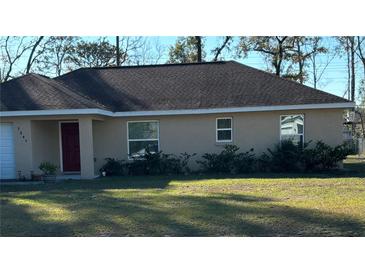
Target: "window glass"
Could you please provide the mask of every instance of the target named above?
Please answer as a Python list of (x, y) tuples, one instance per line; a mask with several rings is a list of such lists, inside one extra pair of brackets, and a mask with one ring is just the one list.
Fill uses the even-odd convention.
[(128, 139), (129, 157), (137, 157), (141, 156), (145, 154), (147, 149), (151, 152), (158, 152), (159, 148), (159, 123), (156, 121), (145, 121), (141, 122), (128, 122)]
[(218, 131), (217, 135), (218, 139), (218, 141), (229, 140), (231, 140), (231, 130), (222, 130)]
[(129, 122), (128, 124), (129, 128), (128, 129), (129, 135), (129, 139), (157, 139), (158, 137), (158, 122)]
[(282, 116), (281, 119), (281, 134), (303, 134), (304, 122), (304, 116), (302, 115), (289, 115), (285, 116)]
[(281, 128), (280, 126), (281, 134), (281, 140), (291, 140), (294, 144), (303, 145), (304, 141), (304, 115), (284, 115), (282, 116), (281, 117)]
[(217, 128), (220, 129), (224, 129), (231, 128), (231, 120), (230, 118), (228, 119), (218, 119), (217, 122)]
[(232, 140), (232, 118), (217, 118), (216, 123), (216, 141), (219, 142), (231, 142)]

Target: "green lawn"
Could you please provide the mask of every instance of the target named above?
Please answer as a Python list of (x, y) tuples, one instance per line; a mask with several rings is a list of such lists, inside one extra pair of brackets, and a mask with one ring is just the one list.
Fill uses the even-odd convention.
[(345, 165), (346, 171), (323, 174), (256, 174), (230, 178), (223, 178), (219, 176), (205, 177), (201, 176), (189, 177), (139, 177), (107, 178), (91, 181), (68, 181), (51, 185), (15, 186), (1, 186), (1, 236), (365, 236), (365, 163), (354, 158), (347, 161)]

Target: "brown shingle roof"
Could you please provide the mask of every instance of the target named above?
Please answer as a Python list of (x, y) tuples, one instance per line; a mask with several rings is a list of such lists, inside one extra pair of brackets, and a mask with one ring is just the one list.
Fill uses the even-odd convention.
[(104, 108), (105, 107), (74, 92), (69, 88), (64, 86), (62, 83), (44, 76), (33, 74), (27, 74), (27, 75), (2, 83), (0, 87), (1, 111), (30, 110), (68, 109), (100, 108)]
[[(74, 71), (53, 79), (49, 79), (38, 76), (28, 76), (14, 80), (17, 86), (11, 86), (11, 81), (1, 85), (1, 102), (8, 110), (29, 109), (76, 108), (95, 108), (96, 106), (114, 111), (131, 111), (224, 108), (254, 106), (267, 106), (290, 105), (334, 103), (349, 102), (340, 97), (302, 85), (250, 67), (231, 61), (226, 62), (217, 62), (123, 67), (115, 68), (87, 68)], [(32, 98), (19, 98), (20, 93)], [(23, 91), (17, 91), (18, 87), (23, 87)]]

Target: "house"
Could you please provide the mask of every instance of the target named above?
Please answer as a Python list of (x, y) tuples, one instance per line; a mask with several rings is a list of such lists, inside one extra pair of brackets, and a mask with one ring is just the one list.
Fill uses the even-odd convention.
[(178, 154), (184, 152), (202, 154), (208, 152), (220, 151), (225, 144), (235, 144), (243, 150), (254, 148), (257, 154), (284, 139), (291, 139), (297, 142), (321, 140), (333, 146), (343, 142), (342, 130), (343, 110), (354, 107), (353, 103), (341, 98), (232, 61), (188, 64), (174, 64), (101, 68), (83, 68), (52, 79), (41, 75), (29, 74), (1, 84), (1, 174), (1, 179), (13, 179), (20, 175), (30, 177), (31, 172), (39, 172), (38, 167), (43, 160), (57, 164), (63, 174), (80, 173), (81, 178), (94, 178), (107, 157), (122, 159), (140, 155), (146, 147), (153, 151), (161, 150), (167, 153)]

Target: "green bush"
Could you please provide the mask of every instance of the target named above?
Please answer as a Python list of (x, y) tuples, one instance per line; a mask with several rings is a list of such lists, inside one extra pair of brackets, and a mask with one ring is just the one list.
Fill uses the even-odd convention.
[(333, 147), (326, 144), (321, 141), (318, 141), (313, 148), (308, 148), (304, 150), (301, 159), (302, 163), (306, 171), (321, 170), (328, 170), (337, 167), (339, 162), (345, 159), (348, 155), (353, 153), (353, 148), (350, 144), (346, 143)]
[(255, 156), (254, 152), (253, 154), (253, 149), (250, 149), (249, 151), (242, 153), (237, 154), (234, 163), (234, 167), (236, 172), (239, 173), (246, 173), (250, 172), (255, 171), (255, 163), (257, 162)]
[(181, 173), (187, 174), (191, 173), (191, 170), (188, 165), (192, 157), (196, 156), (196, 153), (190, 154), (189, 154), (185, 152), (183, 153), (181, 153), (179, 157), (180, 161)]
[(172, 174), (185, 174), (190, 173), (190, 168), (189, 170), (188, 164), (191, 158), (197, 154), (193, 153), (195, 154), (182, 153), (178, 156), (171, 154), (166, 154), (161, 151), (157, 152), (150, 152), (147, 148), (144, 155), (134, 159), (130, 162), (125, 164), (129, 174), (134, 175), (149, 175)]
[(348, 144), (344, 144), (332, 147), (320, 141), (316, 142), (314, 146), (310, 147), (311, 141), (302, 146), (294, 144), (290, 141), (283, 141), (275, 146), (274, 149), (268, 149), (268, 153), (263, 153), (258, 160), (259, 171), (286, 172), (309, 171), (319, 171), (332, 169), (336, 167), (340, 161), (344, 160), (348, 155), (352, 153), (352, 147)]
[(294, 144), (291, 140), (285, 140), (280, 143), (275, 145), (274, 149), (267, 148), (268, 153), (263, 153), (259, 159), (259, 166), (261, 171), (284, 172), (291, 172), (300, 170), (301, 166), (301, 158), (304, 150), (307, 145), (308, 144), (304, 144), (304, 149), (302, 146)]
[[(271, 149), (269, 149), (258, 158), (256, 158), (252, 148), (245, 152), (239, 152), (239, 147), (232, 145), (226, 145), (220, 153), (206, 153), (202, 155), (202, 160), (195, 161), (202, 167), (202, 172), (215, 173), (229, 173), (233, 174), (257, 171), (270, 172), (292, 172), (303, 171), (328, 170), (336, 167), (338, 163), (348, 155), (353, 153), (353, 145), (345, 143), (338, 146), (332, 147), (320, 141), (310, 148), (309, 146), (311, 142), (305, 143), (303, 146), (294, 144), (292, 141), (283, 141)], [(157, 175), (180, 174), (187, 174), (191, 172), (189, 168), (189, 161), (197, 154), (182, 153), (178, 156), (171, 154), (166, 154), (161, 151), (157, 152), (151, 152), (146, 148), (146, 153), (142, 156), (135, 158), (130, 161), (125, 162), (111, 158), (106, 158), (106, 162), (100, 170), (106, 172), (107, 176), (128, 174), (131, 175)]]
[(223, 150), (219, 153), (206, 153), (202, 155), (203, 160), (198, 160), (197, 163), (201, 165), (202, 169), (206, 172), (223, 173), (241, 173), (253, 171), (254, 167), (255, 159), (253, 152), (253, 149), (243, 153), (238, 153), (239, 147), (232, 145), (226, 145)]
[(106, 162), (99, 171), (101, 172), (99, 173), (106, 172), (107, 177), (108, 176), (115, 176), (122, 175), (124, 174), (123, 167), (123, 161), (112, 158), (105, 158)]
[(49, 162), (43, 162), (39, 165), (39, 169), (43, 172), (44, 175), (55, 175), (58, 168), (57, 166)]

